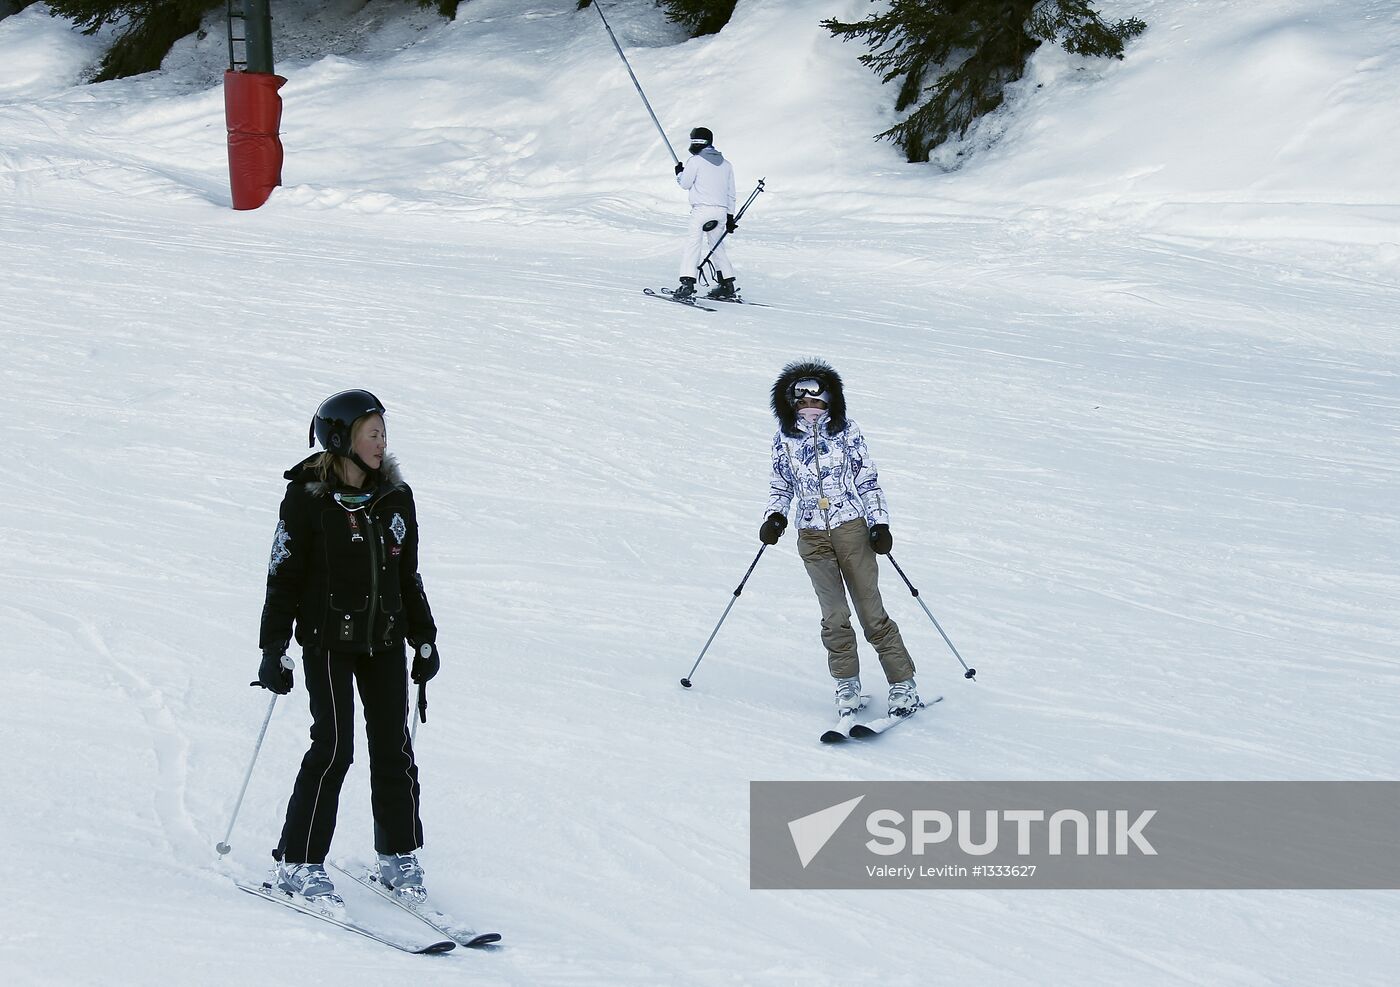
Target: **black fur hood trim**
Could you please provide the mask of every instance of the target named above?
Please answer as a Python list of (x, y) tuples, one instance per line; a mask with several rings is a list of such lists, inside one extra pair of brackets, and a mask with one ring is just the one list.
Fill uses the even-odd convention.
[[(320, 480), (310, 469), (311, 463), (319, 457), (321, 453), (315, 453), (285, 473), (284, 477), (289, 481), (302, 483), (307, 493), (313, 497), (332, 494), (332, 488)], [(375, 485), (384, 492), (406, 485), (403, 480), (397, 460), (392, 454), (386, 452)]]
[(822, 383), (829, 394), (827, 431), (829, 435), (836, 435), (845, 429), (847, 424), (846, 405), (841, 377), (830, 365), (820, 359), (806, 359), (792, 362), (785, 366), (772, 387), (770, 404), (782, 432), (787, 435), (798, 437), (801, 433), (797, 426), (797, 413), (788, 400), (788, 390), (794, 383), (807, 378), (816, 379)]

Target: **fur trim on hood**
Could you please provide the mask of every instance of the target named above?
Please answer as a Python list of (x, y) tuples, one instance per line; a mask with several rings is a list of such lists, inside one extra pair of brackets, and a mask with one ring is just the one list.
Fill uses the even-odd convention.
[(793, 361), (785, 366), (772, 387), (771, 396), (771, 407), (783, 433), (794, 437), (801, 434), (797, 426), (797, 414), (789, 399), (788, 391), (793, 384), (803, 379), (812, 378), (821, 382), (829, 394), (827, 431), (829, 435), (836, 435), (845, 429), (847, 424), (846, 405), (841, 377), (830, 365), (819, 359)]
[[(312, 496), (329, 495), (332, 489), (311, 470), (311, 465), (322, 454), (318, 452), (311, 455), (291, 469), (285, 472), (284, 477), (289, 481), (303, 483), (308, 494)], [(405, 485), (396, 458), (391, 454), (386, 452), (377, 475), (376, 488), (386, 491)]]

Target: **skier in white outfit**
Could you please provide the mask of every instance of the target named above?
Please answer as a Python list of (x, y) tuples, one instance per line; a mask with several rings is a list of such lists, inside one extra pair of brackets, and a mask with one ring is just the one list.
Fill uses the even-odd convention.
[(681, 188), (688, 190), (691, 210), (685, 245), (680, 262), (680, 285), (673, 296), (680, 300), (695, 295), (696, 276), (706, 251), (707, 238), (711, 246), (718, 244), (710, 258), (719, 281), (708, 297), (719, 299), (736, 298), (738, 291), (734, 283), (734, 271), (723, 244), (719, 243), (722, 224), (725, 232), (733, 233), (736, 227), (734, 214), (736, 201), (733, 167), (714, 146), (712, 132), (706, 127), (696, 127), (690, 133), (689, 160), (675, 165), (677, 181)]

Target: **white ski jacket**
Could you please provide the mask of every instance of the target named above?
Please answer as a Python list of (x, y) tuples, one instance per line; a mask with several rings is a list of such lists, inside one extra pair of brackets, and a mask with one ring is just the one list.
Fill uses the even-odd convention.
[[(784, 514), (798, 528), (824, 530), (863, 516), (869, 525), (890, 523), (885, 496), (879, 484), (877, 470), (858, 425), (848, 419), (845, 429), (835, 435), (827, 433), (828, 415), (824, 414), (813, 424), (800, 418), (795, 425), (801, 435), (789, 435), (780, 430), (775, 434), (772, 451), (769, 501), (764, 516), (774, 513)], [(819, 500), (824, 496), (828, 503), (824, 510)], [(796, 511), (788, 513), (796, 498)]]
[(689, 200), (692, 207), (707, 206), (722, 208), (729, 214), (735, 213), (736, 198), (734, 173), (732, 166), (715, 147), (707, 146), (703, 151), (689, 158), (684, 169), (676, 178), (680, 187), (689, 191)]

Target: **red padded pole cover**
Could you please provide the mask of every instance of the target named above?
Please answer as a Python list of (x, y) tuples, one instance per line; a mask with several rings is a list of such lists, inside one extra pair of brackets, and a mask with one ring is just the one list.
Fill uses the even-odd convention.
[(226, 122), (228, 134), (228, 152), (233, 208), (237, 210), (256, 209), (266, 202), (273, 188), (281, 184), (283, 149), (278, 135), (282, 105), (278, 91), (288, 80), (276, 74), (226, 71), (224, 79)]

